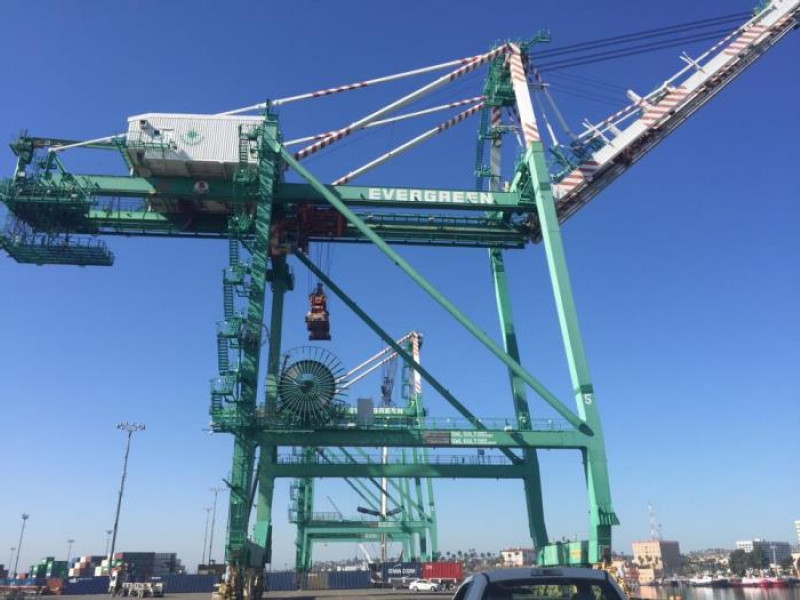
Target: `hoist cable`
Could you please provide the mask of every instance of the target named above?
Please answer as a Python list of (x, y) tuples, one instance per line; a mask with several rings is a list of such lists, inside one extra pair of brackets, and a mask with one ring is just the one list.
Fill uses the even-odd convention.
[(727, 30), (723, 30), (699, 36), (690, 36), (669, 41), (665, 41), (597, 54), (589, 54), (565, 60), (556, 60), (550, 63), (537, 64), (536, 69), (541, 72), (558, 70), (568, 68), (631, 56), (698, 42), (719, 39), (720, 35), (731, 33)]
[(739, 21), (751, 14), (746, 12), (733, 14), (648, 30), (593, 40), (553, 49), (530, 53), (534, 59), (541, 58), (550, 58), (564, 54), (573, 53), (607, 46), (627, 43), (674, 34), (678, 34), (683, 32), (715, 26), (730, 22)]

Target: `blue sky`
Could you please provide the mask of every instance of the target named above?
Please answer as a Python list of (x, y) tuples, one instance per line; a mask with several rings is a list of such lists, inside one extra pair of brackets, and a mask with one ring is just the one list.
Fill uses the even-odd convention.
[[(800, 221), (795, 178), (799, 82), (794, 78), (800, 39), (793, 34), (566, 225), (564, 235), (576, 299), (606, 434), (614, 504), (623, 524), (615, 530), (615, 549), (629, 550), (631, 541), (649, 536), (646, 503), (654, 502), (665, 535), (691, 550), (759, 536), (791, 541), (793, 520), (799, 518), (797, 464), (800, 399), (794, 377), (800, 355), (796, 232)], [(200, 558), (208, 490), (228, 474), (231, 438), (207, 435), (208, 381), (216, 372), (214, 325), (221, 316), (221, 270), (226, 260), (223, 242), (109, 239), (117, 260), (114, 268), (31, 267), (0, 258), (0, 399), (5, 423), (0, 448), (6, 467), (0, 509), (0, 564), (17, 541), (21, 512), (31, 513), (20, 565), (66, 552), (66, 539), (75, 538), (74, 555), (102, 552), (112, 519), (124, 438), (113, 426), (119, 420), (144, 421), (149, 429), (135, 438), (118, 546), (122, 550), (177, 551), (192, 567)], [(0, 50), (7, 59), (0, 137), (10, 142), (23, 127), (38, 135), (87, 139), (122, 131), (129, 115), (151, 111), (212, 112), (477, 54), (503, 39), (528, 37), (543, 27), (551, 29), (553, 47), (751, 9), (749, 1), (708, 4), (679, 0), (659, 14), (648, 3), (510, 2), (494, 10), (485, 3), (294, 2), (290, 3), (128, 2), (2, 4)], [(417, 329), (425, 333), (423, 360), (476, 414), (490, 418), (512, 413), (505, 372), (499, 364), (377, 252), (368, 247), (336, 247), (330, 273), (394, 335)], [(528, 545), (520, 482), (441, 481), (436, 483), (442, 549), (498, 550), (505, 545)], [(508, 254), (523, 363), (564, 399), (570, 388), (543, 256), (539, 246)], [(575, 128), (584, 117), (600, 118), (625, 105), (624, 89), (649, 90), (679, 68), (678, 48), (568, 71), (618, 89), (553, 79), (553, 95)], [(476, 120), (363, 178), (364, 184), (472, 188)], [(484, 250), (400, 250), (484, 329), (496, 336), (493, 294)], [(552, 538), (586, 534), (586, 504), (579, 457), (573, 453), (543, 452), (547, 521)], [(282, 121), (287, 138), (339, 127), (411, 88), (394, 85), (283, 108)], [(330, 180), (423, 130), (423, 123), (368, 134), (306, 163), (321, 179)], [(339, 303), (332, 301), (332, 351), (349, 367), (380, 349), (380, 342)], [(285, 348), (304, 344), (307, 276), (297, 264), (298, 286), (285, 311)], [(286, 522), (288, 480), (276, 490), (275, 566), (293, 562), (293, 531)], [(75, 152), (66, 163), (77, 172), (120, 172), (104, 154)], [(327, 481), (319, 490), (320, 510), (329, 510), (327, 494), (348, 513), (356, 503), (341, 485)], [(480, 75), (439, 99), (478, 95)], [(214, 556), (221, 559), (226, 509), (220, 503)], [(432, 391), (425, 397), (432, 414), (453, 414)], [(353, 555), (353, 545), (320, 549), (319, 556)], [(0, 174), (11, 175), (14, 155), (0, 150)]]

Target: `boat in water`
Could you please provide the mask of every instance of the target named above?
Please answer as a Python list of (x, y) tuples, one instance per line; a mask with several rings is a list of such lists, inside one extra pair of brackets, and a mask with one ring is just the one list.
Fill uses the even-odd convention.
[(727, 587), (729, 586), (729, 582), (728, 578), (716, 575), (705, 574), (704, 576), (689, 578), (689, 585), (693, 587), (712, 587), (716, 588)]

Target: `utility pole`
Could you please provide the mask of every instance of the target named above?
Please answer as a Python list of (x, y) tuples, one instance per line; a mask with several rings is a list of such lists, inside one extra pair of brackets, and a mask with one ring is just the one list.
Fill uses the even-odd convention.
[(67, 540), (68, 544), (68, 550), (66, 558), (68, 565), (69, 563), (72, 546), (74, 544), (75, 540), (73, 539), (69, 539)]
[(211, 524), (210, 537), (208, 549), (208, 563), (211, 564), (212, 560), (213, 539), (214, 535), (215, 523), (217, 504), (217, 497), (219, 492), (223, 491), (223, 488), (210, 488), (210, 490), (214, 495), (214, 501), (212, 511), (212, 520)]
[(201, 565), (206, 565), (206, 553), (208, 537), (210, 520), (212, 508), (210, 507), (205, 507), (203, 509), (206, 513), (205, 529)]
[(23, 538), (27, 521), (30, 515), (25, 513), (21, 514), (22, 520), (22, 524), (17, 550), (16, 558), (14, 568), (14, 577), (16, 580), (18, 573), (18, 564), (21, 551)]
[(127, 436), (120, 487), (119, 490), (114, 524), (112, 532), (111, 546), (107, 556), (108, 562), (108, 574), (111, 575), (112, 559), (115, 548), (121, 507), (127, 473), (127, 467), (131, 441), (133, 433), (145, 430), (146, 428), (144, 424), (123, 422), (116, 425), (117, 429), (126, 432)]

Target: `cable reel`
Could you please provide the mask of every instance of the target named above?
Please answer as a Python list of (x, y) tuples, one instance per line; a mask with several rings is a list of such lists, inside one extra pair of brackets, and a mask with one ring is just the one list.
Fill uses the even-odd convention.
[(293, 349), (283, 356), (281, 370), (277, 384), (276, 414), (286, 425), (298, 427), (321, 427), (331, 423), (342, 417), (347, 407), (345, 400), (346, 391), (343, 385), (346, 377), (346, 372), (340, 360), (327, 350), (317, 347), (306, 346)]

